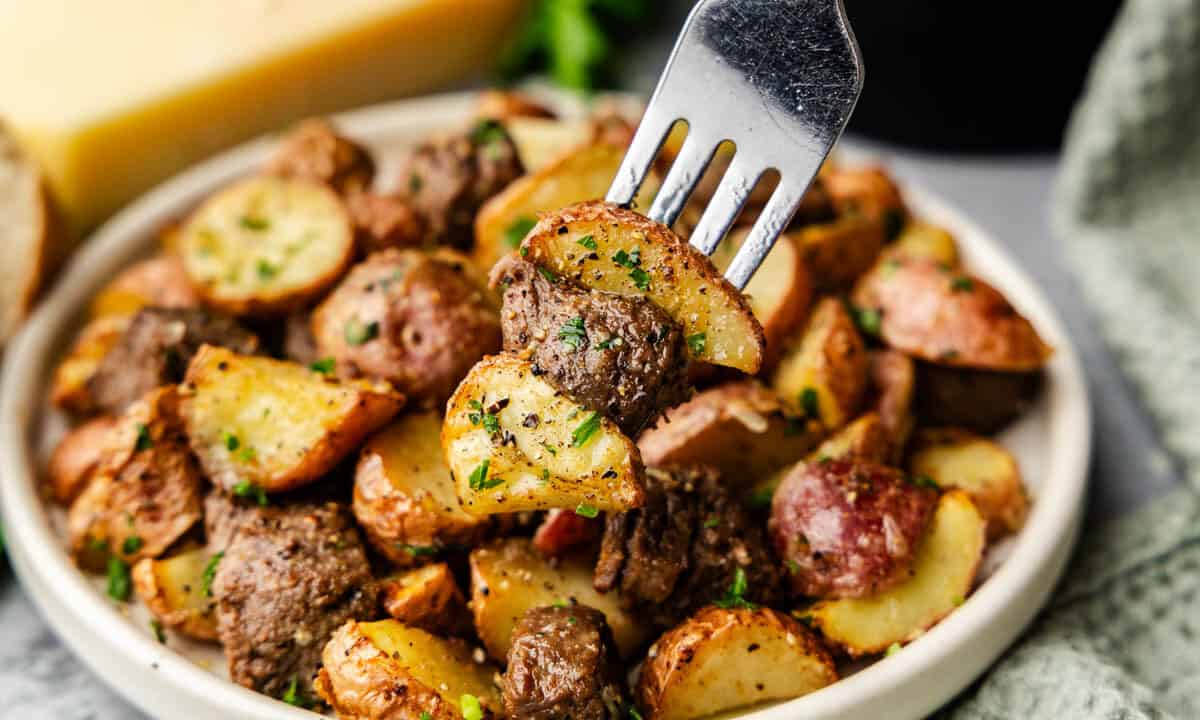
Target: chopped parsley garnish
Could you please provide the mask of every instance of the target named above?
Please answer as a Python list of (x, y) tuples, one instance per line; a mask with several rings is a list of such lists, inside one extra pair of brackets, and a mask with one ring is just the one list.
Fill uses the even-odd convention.
[(543, 448), (553, 456), (557, 456), (557, 448), (549, 444), (543, 442), (541, 444)]
[(572, 431), (572, 447), (579, 448), (585, 446), (596, 432), (600, 429), (601, 421), (601, 417), (598, 413), (593, 411), (589, 415), (583, 422)]
[(238, 458), (243, 462), (250, 462), (256, 459), (256, 451), (254, 447), (250, 446), (243, 446), (238, 453)]
[(279, 269), (277, 266), (264, 259), (259, 258), (256, 262), (256, 273), (259, 278), (264, 280), (272, 278), (278, 273)]
[(126, 555), (131, 555), (136, 553), (144, 546), (144, 540), (138, 536), (127, 536), (122, 544), (122, 553)]
[(538, 266), (537, 271), (548, 281), (555, 284), (558, 280), (558, 276), (552, 271), (542, 266)]
[(747, 498), (747, 504), (753, 509), (763, 509), (771, 506), (775, 489), (772, 487), (758, 489), (752, 492)]
[(719, 518), (715, 517), (711, 517), (706, 519), (702, 526), (705, 528), (714, 528), (718, 527), (720, 523)]
[(592, 234), (588, 234), (578, 239), (576, 243), (590, 250), (596, 250), (598, 246)]
[(488, 479), (488, 474), (490, 461), (486, 458), (472, 472), (469, 477), (469, 487), (474, 490), (483, 490), (492, 488), (499, 485), (504, 481), (500, 478)]
[(644, 291), (649, 289), (650, 283), (650, 276), (646, 271), (640, 268), (635, 268), (629, 273), (629, 277), (633, 280), (637, 288)]
[(107, 569), (107, 594), (113, 599), (123, 603), (129, 599), (132, 588), (129, 565), (118, 557), (112, 556), (108, 558)]
[(242, 216), (239, 221), (240, 226), (245, 229), (258, 232), (267, 230), (270, 226), (269, 222), (266, 218), (251, 216)]
[(556, 608), (562, 609), (568, 607), (569, 603), (564, 599), (559, 599), (554, 601), (552, 605)]
[(558, 335), (559, 340), (573, 351), (577, 351), (583, 346), (587, 339), (587, 335), (584, 325), (584, 320), (581, 316), (577, 316), (570, 319), (560, 327)]
[(790, 574), (795, 575), (799, 573), (801, 569), (799, 564), (794, 560), (789, 559), (786, 563), (786, 566)]
[(423, 711), (420, 716), (420, 720), (432, 720), (432, 715), (427, 711)]
[(886, 648), (885, 657), (889, 657), (895, 654), (901, 650), (901, 646), (898, 642), (894, 642)]
[(706, 348), (706, 333), (700, 332), (687, 336), (686, 341), (692, 353), (697, 356), (703, 354)]
[(536, 220), (527, 216), (522, 216), (514, 220), (504, 231), (504, 242), (511, 248), (516, 248), (520, 246), (524, 237), (536, 226)]
[(921, 475), (913, 476), (912, 483), (918, 487), (923, 487), (932, 489), (936, 491), (940, 491), (940, 487), (936, 481), (927, 475)]
[(961, 606), (965, 602), (965, 598), (961, 595), (957, 595), (952, 598), (952, 604), (956, 607)]
[(486, 413), (481, 416), (482, 427), (490, 434), (496, 434), (500, 432), (500, 423), (498, 417), (495, 415), (490, 413)]
[(545, 483), (549, 482), (550, 476), (550, 472), (547, 468), (543, 468), (541, 476), (541, 483)]
[(213, 555), (206, 564), (201, 577), (200, 591), (206, 597), (212, 597), (212, 584), (219, 564), (224, 555), (224, 551), (220, 551)]
[(155, 638), (160, 644), (166, 644), (166, 636), (162, 625), (160, 621), (156, 619), (151, 619), (149, 622), (150, 627)]
[(135, 451), (143, 451), (152, 448), (154, 444), (147, 425), (139, 422), (136, 427), (137, 431), (135, 446)]
[(576, 624), (578, 619), (574, 616), (569, 616), (568, 619), (568, 623), (572, 625)]
[(232, 492), (235, 496), (243, 498), (253, 498), (261, 506), (266, 506), (268, 503), (268, 498), (264, 489), (260, 486), (248, 480), (241, 480), (233, 486)]
[(627, 251), (620, 249), (611, 257), (612, 261), (621, 266), (628, 268), (633, 268), (638, 264), (632, 260), (630, 255)]
[(628, 715), (631, 720), (643, 720), (643, 719), (636, 707), (631, 704), (628, 708)]
[(309, 369), (320, 374), (329, 375), (333, 373), (335, 366), (335, 360), (331, 356), (317, 360), (309, 365)]
[(289, 685), (280, 699), (284, 702), (290, 705), (306, 709), (312, 706), (311, 701), (303, 695), (299, 689), (297, 677), (292, 677)]
[(410, 174), (408, 186), (409, 192), (414, 195), (420, 192), (423, 185), (423, 181), (420, 175), (414, 172)]
[(617, 335), (613, 335), (600, 342), (595, 346), (599, 349), (606, 350), (623, 345), (623, 339)]
[(594, 506), (582, 503), (575, 508), (575, 514), (581, 517), (592, 519), (597, 517), (600, 511)]
[(460, 707), (462, 714), (464, 720), (482, 720), (483, 716), (483, 710), (477, 697), (470, 694), (463, 694), (460, 699)]
[(436, 546), (427, 546), (407, 544), (400, 544), (399, 548), (412, 557), (423, 557), (435, 555), (438, 552)]
[(744, 570), (740, 567), (735, 570), (734, 580), (724, 596), (713, 604), (726, 609), (736, 608), (755, 609), (757, 605), (746, 600), (745, 597), (748, 587), (747, 579)]
[(352, 318), (346, 324), (344, 330), (344, 338), (347, 343), (352, 346), (360, 346), (370, 341), (378, 336), (379, 332), (379, 324), (376, 320), (365, 324), (357, 318)]
[(879, 337), (881, 330), (881, 322), (882, 318), (881, 311), (876, 308), (850, 306), (851, 316), (859, 330), (864, 334), (873, 337)]
[(968, 276), (957, 276), (951, 282), (951, 289), (955, 292), (970, 292), (974, 289), (973, 281)]
[(225, 430), (222, 434), (222, 441), (228, 451), (232, 452), (237, 450), (240, 446), (240, 440), (236, 435)]
[(473, 128), (470, 134), (470, 138), (473, 143), (479, 145), (485, 145), (502, 140), (506, 137), (506, 133), (502, 125), (497, 121), (493, 119), (483, 119)]
[(819, 420), (820, 416), (819, 400), (818, 395), (815, 389), (811, 387), (805, 387), (800, 394), (800, 404), (803, 411), (807, 417)]

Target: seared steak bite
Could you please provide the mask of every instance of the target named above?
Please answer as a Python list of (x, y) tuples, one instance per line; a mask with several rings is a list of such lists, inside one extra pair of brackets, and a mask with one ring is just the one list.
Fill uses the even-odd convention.
[(541, 274), (533, 264), (511, 255), (492, 268), (491, 285), (503, 287), (503, 310), (501, 316), (505, 350), (512, 352), (529, 351), (534, 365), (546, 373), (549, 380), (574, 400), (614, 421), (628, 436), (635, 436), (664, 409), (687, 399), (687, 380), (688, 352), (681, 328), (662, 310), (649, 300), (583, 289), (563, 279), (553, 280)]
[(329, 186), (339, 193), (351, 193), (367, 189), (373, 181), (375, 169), (374, 161), (366, 149), (338, 134), (331, 124), (323, 119), (315, 118), (302, 121), (285, 135), (277, 151), (264, 167), (265, 174), (308, 181)]

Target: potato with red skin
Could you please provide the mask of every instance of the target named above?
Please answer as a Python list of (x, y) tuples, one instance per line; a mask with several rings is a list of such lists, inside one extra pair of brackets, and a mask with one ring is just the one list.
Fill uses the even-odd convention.
[(59, 504), (68, 505), (78, 496), (101, 463), (113, 440), (119, 420), (112, 416), (97, 416), (74, 428), (63, 437), (53, 451), (47, 466), (47, 484), (52, 498)]
[(131, 315), (144, 307), (184, 308), (197, 307), (200, 303), (200, 298), (192, 287), (179, 257), (173, 253), (163, 252), (136, 263), (123, 271), (92, 299), (88, 312), (92, 318), (110, 315)]
[(799, 595), (824, 598), (863, 597), (877, 593), (903, 581), (937, 502), (937, 490), (910, 482), (900, 470), (861, 460), (848, 459), (799, 464), (784, 478), (774, 495), (768, 531), (779, 556), (787, 563), (792, 591)]
[(822, 185), (837, 215), (858, 215), (890, 225), (888, 241), (894, 238), (907, 213), (898, 187), (884, 168), (877, 166), (851, 167), (834, 165), (821, 174)]
[(857, 283), (852, 297), (855, 307), (878, 312), (880, 336), (888, 346), (920, 359), (948, 366), (1015, 372), (1040, 369), (1051, 357), (1053, 349), (1044, 342), (1030, 322), (1016, 311), (1001, 293), (983, 280), (962, 272), (948, 271), (936, 261), (920, 258), (895, 257), (877, 265)]
[(313, 314), (313, 330), (319, 357), (333, 357), (338, 375), (344, 378), (363, 376), (387, 380), (414, 401), (429, 408), (442, 405), (476, 361), (501, 347), (500, 315), (489, 292), (478, 282), (466, 258), (449, 250), (428, 254), (417, 251), (390, 249), (374, 254), (353, 268)]
[(570, 509), (551, 509), (533, 535), (533, 546), (544, 555), (554, 557), (565, 555), (578, 547), (590, 543), (598, 537), (603, 529), (603, 522), (596, 518), (585, 518)]
[(297, 124), (282, 139), (274, 155), (262, 169), (265, 174), (286, 178), (302, 179), (328, 186), (339, 193), (348, 194), (364, 190), (372, 184), (376, 165), (367, 149), (340, 135), (328, 121), (322, 118), (310, 118)]

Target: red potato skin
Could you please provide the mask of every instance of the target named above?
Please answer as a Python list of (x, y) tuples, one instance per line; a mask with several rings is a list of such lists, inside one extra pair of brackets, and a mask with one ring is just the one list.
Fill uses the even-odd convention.
[(585, 518), (568, 509), (555, 509), (550, 511), (534, 533), (533, 546), (544, 555), (551, 557), (558, 557), (566, 554), (579, 546), (587, 544), (598, 538), (603, 528), (602, 520), (594, 518)]
[(923, 258), (893, 257), (881, 263), (861, 278), (854, 290), (852, 300), (857, 307), (877, 310), (880, 315), (880, 335), (887, 345), (917, 358), (949, 366), (1018, 372), (1036, 370), (1048, 361), (1053, 351), (1041, 338), (1027, 319), (1020, 315), (999, 291), (977, 277), (943, 267), (935, 261)]
[(820, 598), (845, 598), (871, 596), (905, 579), (920, 540), (929, 523), (938, 498), (937, 490), (911, 483), (900, 470), (861, 460), (850, 459), (800, 464), (785, 477), (774, 495), (768, 531), (778, 555), (787, 563), (792, 591), (797, 595)]

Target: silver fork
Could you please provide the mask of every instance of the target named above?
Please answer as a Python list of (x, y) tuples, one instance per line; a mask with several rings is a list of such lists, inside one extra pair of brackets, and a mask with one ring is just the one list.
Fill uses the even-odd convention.
[(669, 226), (674, 223), (721, 142), (730, 139), (736, 147), (734, 156), (689, 242), (708, 256), (718, 247), (761, 175), (772, 167), (780, 174), (779, 182), (725, 276), (737, 288), (743, 289), (791, 219), (809, 185), (846, 125), (861, 91), (863, 75), (861, 57), (840, 0), (701, 0), (693, 9), (679, 37), (606, 199), (628, 207), (672, 126), (680, 119), (688, 123), (688, 134), (647, 215)]

